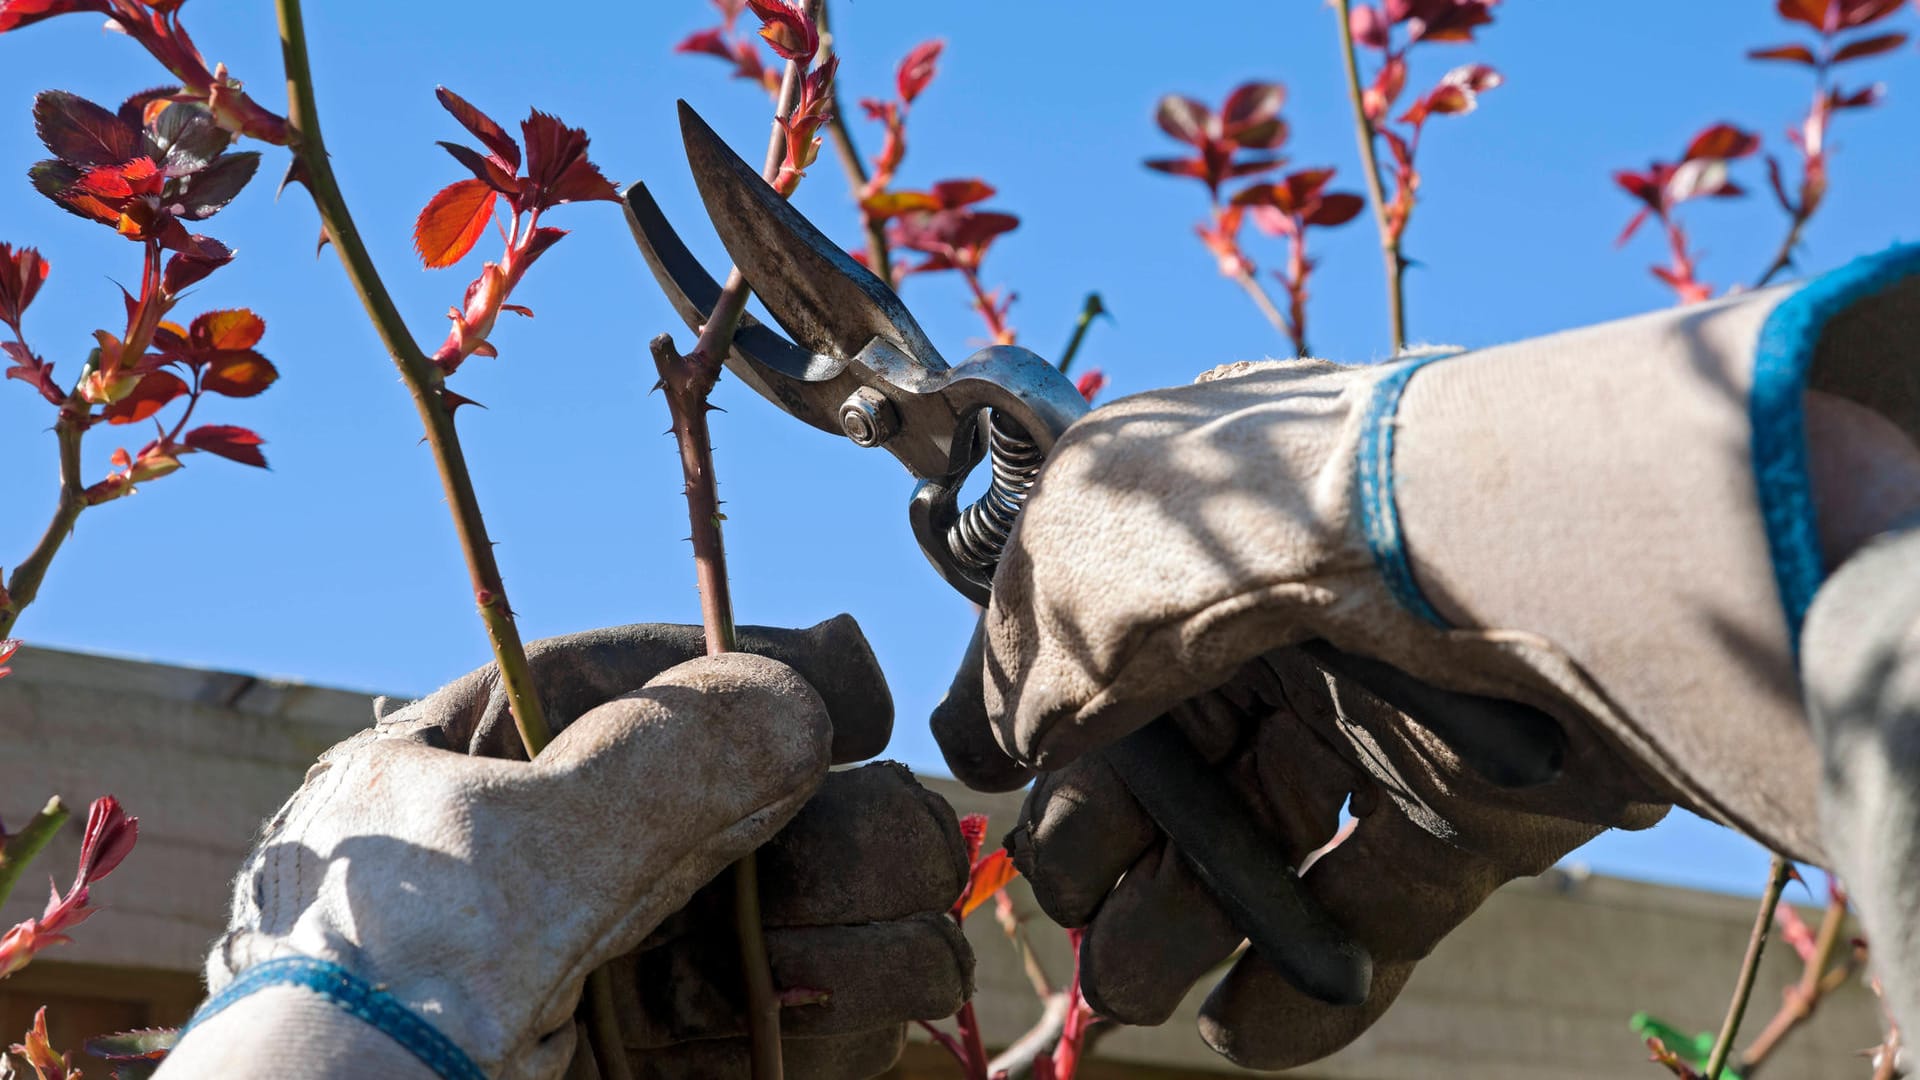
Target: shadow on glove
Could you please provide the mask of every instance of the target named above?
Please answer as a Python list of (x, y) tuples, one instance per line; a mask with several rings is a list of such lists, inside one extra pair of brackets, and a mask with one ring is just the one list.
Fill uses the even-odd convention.
[(891, 700), (869, 646), (844, 615), (805, 631), (744, 631), (741, 638), (789, 662), (741, 653), (702, 657), (697, 627), (632, 626), (537, 642), (530, 650), (557, 736), (535, 763), (473, 752), (508, 748), (513, 732), (491, 668), (468, 675), (326, 752), (269, 826), (236, 882), (232, 922), (207, 963), (213, 993), (253, 964), (289, 954), (328, 961), (382, 987), (464, 1049), (491, 1077), (557, 1078), (573, 1055), (581, 984), (591, 969), (647, 944), (623, 961), (622, 1022), (649, 1076), (724, 1075), (737, 962), (707, 884), (744, 853), (769, 844), (761, 875), (777, 986), (828, 992), (828, 998), (792, 1011), (789, 1076), (840, 1077), (883, 1071), (898, 1051), (907, 1020), (951, 1015), (970, 990), (972, 955), (943, 914), (967, 878), (954, 812), (895, 765), (828, 774), (829, 761), (884, 747), (892, 720)]

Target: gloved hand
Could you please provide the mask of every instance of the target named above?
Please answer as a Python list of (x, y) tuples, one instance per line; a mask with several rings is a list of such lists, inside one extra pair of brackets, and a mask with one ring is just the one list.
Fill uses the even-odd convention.
[[(1678, 801), (1801, 859), (1824, 857), (1815, 805), (1821, 767), (1799, 695), (1793, 654), (1806, 605), (1830, 561), (1920, 504), (1920, 387), (1905, 377), (1920, 311), (1920, 256), (1911, 249), (1868, 260), (1821, 281), (1466, 354), (1355, 368), (1310, 360), (1223, 367), (1194, 385), (1127, 398), (1090, 413), (1057, 443), (997, 572), (979, 650), (981, 724), (964, 722), (972, 675), (964, 667), (936, 728), (955, 773), (982, 786), (1009, 787), (1029, 768), (1046, 769), (1008, 843), (1050, 915), (1086, 926), (1083, 979), (1094, 1006), (1124, 1021), (1155, 1022), (1241, 937), (1116, 777), (1102, 747), (1168, 714), (1302, 868), (1306, 887), (1375, 959), (1372, 993), (1361, 1008), (1326, 1006), (1302, 996), (1253, 955), (1240, 959), (1204, 1005), (1202, 1035), (1240, 1063), (1279, 1068), (1318, 1059), (1354, 1038), (1388, 1006), (1417, 961), (1504, 880), (1539, 871), (1604, 827), (1645, 828)], [(1345, 656), (1431, 698), (1473, 694), (1538, 710), (1563, 740), (1556, 779), (1523, 787), (1493, 783), (1473, 726), (1391, 708), (1313, 659)], [(1309, 867), (1350, 796), (1357, 828)]]
[[(492, 667), (465, 677), (329, 750), (273, 820), (237, 880), (230, 929), (210, 953), (206, 975), (213, 995), (262, 962), (292, 955), (334, 962), (436, 1026), (491, 1077), (559, 1077), (576, 1050), (575, 1010), (587, 972), (616, 960), (615, 997), (637, 1074), (648, 1078), (745, 1075), (728, 881), (707, 884), (743, 854), (759, 847), (763, 912), (776, 987), (828, 995), (783, 1011), (790, 1077), (861, 1077), (883, 1071), (900, 1051), (906, 1020), (949, 1016), (970, 992), (971, 955), (947, 912), (968, 872), (953, 810), (893, 764), (829, 773), (827, 766), (878, 752), (890, 733), (892, 703), (870, 648), (845, 615), (805, 631), (741, 629), (743, 653), (703, 658), (698, 627), (631, 626), (536, 642), (529, 653), (556, 737), (533, 764), (522, 761)], [(162, 1076), (428, 1076), (393, 1039), (300, 989), (275, 988), (241, 1001), (189, 1031)]]

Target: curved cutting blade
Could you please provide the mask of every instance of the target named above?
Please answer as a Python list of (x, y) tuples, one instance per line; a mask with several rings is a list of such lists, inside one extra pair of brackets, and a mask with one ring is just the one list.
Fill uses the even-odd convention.
[(722, 243), (772, 317), (802, 349), (842, 359), (852, 357), (877, 337), (885, 340), (930, 371), (943, 371), (947, 366), (894, 291), (824, 235), (766, 183), (762, 177), (726, 145), (684, 100), (679, 105), (683, 137), (694, 178)]
[[(752, 388), (806, 423), (839, 436), (843, 433), (837, 410), (844, 391), (838, 396), (824, 390), (844, 369), (846, 361), (810, 354), (749, 315), (743, 315), (725, 362), (727, 368)], [(691, 331), (699, 332), (716, 304), (722, 289), (684, 244), (642, 182), (635, 181), (622, 196), (629, 224), (644, 258), (661, 289)]]

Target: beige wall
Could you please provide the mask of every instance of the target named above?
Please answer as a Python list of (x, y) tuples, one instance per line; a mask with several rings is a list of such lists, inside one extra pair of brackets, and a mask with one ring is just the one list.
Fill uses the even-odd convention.
[[(33, 649), (15, 658), (15, 675), (0, 681), (0, 817), (17, 826), (54, 792), (81, 811), (95, 794), (115, 793), (141, 821), (140, 847), (97, 892), (104, 911), (66, 945), (0, 986), (0, 1042), (14, 1040), (37, 999), (52, 1003), (56, 1033), (95, 1034), (88, 1024), (175, 1023), (191, 1002), (199, 956), (223, 924), (226, 885), (260, 821), (288, 795), (318, 751), (369, 721), (372, 706), (364, 695), (197, 670)], [(1717, 1026), (1752, 919), (1751, 900), (1600, 878), (1578, 880), (1558, 872), (1504, 889), (1434, 954), (1383, 1021), (1347, 1051), (1295, 1075), (1360, 1080), (1419, 1077), (1529, 1080), (1660, 1075), (1625, 1024), (1638, 1008), (1699, 1029)], [(1867, 1075), (1855, 1051), (1878, 1042), (1876, 1009), (1866, 990), (1853, 985), (1836, 996), (1766, 1069), (1778, 1079)], [(1100, 1044), (1100, 1057), (1122, 1068), (1085, 1075), (1179, 1076), (1227, 1070), (1203, 1048), (1193, 1028), (1198, 990), (1171, 1022), (1159, 1028), (1122, 1030)], [(979, 1009), (991, 1044), (1005, 1043), (1024, 1029), (1037, 1010), (1026, 976), (987, 908), (967, 925), (979, 959)], [(0, 928), (37, 912), (45, 874), (70, 875), (79, 831), (70, 826), (0, 913)], [(1790, 949), (1769, 952), (1749, 1022), (1756, 1031), (1798, 969)], [(985, 797), (937, 780), (932, 784), (964, 811), (989, 812), (996, 837), (1015, 816), (1017, 797)], [(1071, 972), (1063, 936), (1042, 921), (1031, 926), (1055, 980)], [(919, 1045), (903, 1063), (900, 1076), (949, 1076), (930, 1046)], [(1023, 911), (1032, 904), (1016, 884)]]

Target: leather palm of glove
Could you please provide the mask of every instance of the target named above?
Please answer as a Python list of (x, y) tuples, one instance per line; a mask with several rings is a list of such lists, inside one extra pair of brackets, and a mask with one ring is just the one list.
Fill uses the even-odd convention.
[[(1910, 378), (1920, 311), (1920, 247), (1872, 255), (1822, 279), (1490, 349), (1352, 368), (1314, 360), (1232, 365), (1185, 386), (1117, 401), (1080, 420), (1056, 445), (1000, 562), (980, 636), (934, 725), (951, 767), (970, 784), (1005, 789), (1044, 769), (1010, 845), (1051, 914), (1089, 927), (1081, 952), (1089, 998), (1119, 1019), (1152, 1023), (1241, 937), (1102, 758), (1124, 751), (1129, 772), (1141, 756), (1109, 744), (1167, 714), (1301, 868), (1306, 888), (1374, 958), (1374, 985), (1360, 1008), (1309, 1001), (1255, 956), (1242, 957), (1206, 1002), (1201, 1025), (1210, 1043), (1243, 1064), (1278, 1067), (1314, 1060), (1352, 1040), (1388, 1006), (1417, 960), (1504, 880), (1538, 871), (1604, 827), (1646, 827), (1679, 802), (1795, 857), (1828, 864), (1881, 890), (1862, 911), (1913, 912), (1911, 877), (1847, 853), (1909, 851), (1912, 798), (1884, 798), (1883, 776), (1913, 772), (1909, 717), (1885, 708), (1878, 738), (1828, 738), (1824, 760), (1801, 698), (1797, 649), (1808, 606), (1831, 565), (1920, 509), (1920, 384)], [(1505, 769), (1477, 724), (1488, 701), (1532, 713), (1559, 734), (1553, 769)], [(1349, 792), (1358, 821), (1351, 834), (1307, 866)], [(1914, 939), (1910, 919), (1868, 927), (1894, 943)], [(1829, 672), (1828, 697), (1853, 683)]]
[(783, 1020), (789, 1076), (856, 1077), (882, 1072), (900, 1051), (906, 1021), (949, 1016), (970, 992), (972, 956), (946, 911), (966, 880), (965, 854), (952, 809), (890, 763), (830, 773), (827, 765), (872, 755), (887, 743), (893, 707), (870, 648), (845, 615), (805, 631), (741, 629), (743, 653), (703, 658), (699, 628), (641, 625), (535, 642), (528, 652), (557, 736), (534, 764), (522, 761), (493, 668), (474, 672), (328, 751), (268, 828), (237, 880), (231, 928), (210, 954), (206, 974), (213, 993), (251, 965), (289, 954), (329, 960), (382, 987), (446, 1034), (492, 1077), (559, 1077), (576, 1051), (575, 1009), (586, 973), (614, 960), (617, 1005), (638, 1075), (652, 1077), (745, 1075), (728, 881), (708, 884), (737, 858), (763, 845), (761, 886), (775, 986), (825, 992), (823, 1000), (786, 1009)]
[[(1358, 1008), (1324, 1004), (1294, 988), (1256, 953), (1242, 954), (1214, 987), (1200, 1009), (1200, 1032), (1207, 1043), (1239, 1065), (1282, 1069), (1322, 1058), (1357, 1037), (1391, 1005), (1418, 963), (1501, 884), (1539, 873), (1607, 827), (1645, 828), (1663, 817), (1668, 806), (1599, 739), (1574, 738), (1564, 754), (1560, 779), (1517, 791), (1487, 781), (1432, 732), (1356, 685), (1328, 676), (1299, 650), (1281, 648), (1250, 664), (1225, 686), (1183, 703), (1169, 715), (1295, 866), (1312, 894), (1374, 959), (1371, 992)], [(1080, 951), (1083, 989), (1096, 1012), (1124, 1023), (1153, 1025), (1166, 1021), (1189, 989), (1231, 956), (1243, 938), (1224, 908), (1134, 798), (1097, 749), (1038, 779), (1006, 844), (1044, 911), (1063, 925), (1087, 927)], [(1355, 817), (1350, 835), (1340, 836), (1342, 806)]]

